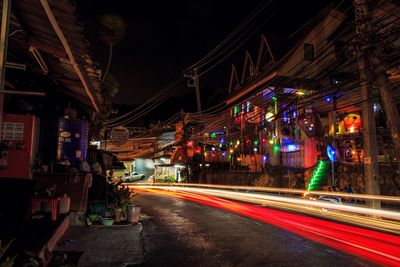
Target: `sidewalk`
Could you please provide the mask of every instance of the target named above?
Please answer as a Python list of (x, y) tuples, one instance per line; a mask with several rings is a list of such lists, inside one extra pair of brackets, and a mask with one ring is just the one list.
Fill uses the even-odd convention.
[(131, 226), (95, 226), (91, 227), (77, 226), (70, 226), (70, 227), (57, 245), (54, 250), (59, 251), (81, 255), (79, 259), (78, 267), (102, 267), (137, 266), (143, 262), (144, 256), (143, 242), (141, 236), (142, 228), (142, 224), (141, 223)]

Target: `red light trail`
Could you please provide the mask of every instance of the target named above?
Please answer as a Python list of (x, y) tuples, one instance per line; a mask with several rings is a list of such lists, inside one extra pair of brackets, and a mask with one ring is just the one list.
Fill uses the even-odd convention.
[(325, 245), (371, 261), (387, 266), (400, 266), (400, 237), (375, 231), (324, 220), (314, 218), (286, 212), (227, 200), (216, 197), (183, 192), (172, 191), (168, 191), (157, 189), (145, 189), (135, 188), (158, 194), (178, 197), (209, 206), (222, 209), (267, 223), (306, 238)]

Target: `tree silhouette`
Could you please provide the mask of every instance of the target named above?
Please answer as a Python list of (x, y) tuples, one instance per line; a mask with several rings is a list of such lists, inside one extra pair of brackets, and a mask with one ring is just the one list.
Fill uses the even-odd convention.
[(124, 38), (126, 29), (126, 25), (122, 17), (117, 15), (112, 14), (108, 14), (100, 17), (100, 38), (105, 44), (109, 46), (109, 55), (106, 69), (103, 76), (102, 81), (103, 82), (107, 76), (111, 63), (112, 59), (113, 51), (114, 46), (120, 42)]

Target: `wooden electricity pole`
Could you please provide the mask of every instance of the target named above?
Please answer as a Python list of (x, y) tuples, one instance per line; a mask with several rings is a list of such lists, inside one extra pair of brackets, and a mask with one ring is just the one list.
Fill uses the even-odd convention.
[(1, 90), (0, 97), (0, 139), (1, 141), (2, 133), (3, 112), (4, 94), (5, 74), (7, 54), (8, 36), (10, 16), (11, 4), (11, 0), (3, 0), (2, 7), (2, 13), (0, 39), (0, 92)]
[(198, 112), (201, 112), (201, 99), (198, 74), (196, 67), (193, 71), (186, 73), (184, 73), (184, 77), (189, 78), (188, 83), (187, 82), (188, 87), (194, 87), (196, 91), (197, 108)]
[[(357, 41), (358, 65), (361, 94), (363, 103), (362, 106), (363, 143), (364, 147), (364, 177), (366, 193), (376, 195), (380, 194), (380, 190), (378, 178), (379, 176), (379, 168), (377, 160), (377, 150), (376, 129), (372, 98), (372, 88), (370, 79), (372, 74), (371, 67), (371, 61), (370, 56), (372, 51), (370, 44), (371, 40), (370, 36), (373, 29), (366, 0), (354, 0), (353, 2), (355, 10)], [(368, 204), (374, 208), (380, 208), (380, 201), (372, 201)]]

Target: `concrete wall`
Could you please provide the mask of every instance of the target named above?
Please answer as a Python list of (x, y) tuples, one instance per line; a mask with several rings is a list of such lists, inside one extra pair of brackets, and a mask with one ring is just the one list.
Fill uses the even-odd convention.
[[(262, 173), (256, 173), (222, 170), (208, 170), (206, 173), (206, 183), (215, 184), (245, 185), (254, 186), (262, 186), (284, 188), (306, 189), (313, 171), (313, 168), (305, 169), (290, 169), (282, 167), (272, 167), (268, 172)], [(336, 178), (340, 187), (344, 188), (347, 184), (351, 184), (355, 193), (365, 193), (365, 184), (363, 171), (363, 165), (345, 165), (341, 164), (336, 169)], [(400, 171), (397, 166), (392, 164), (380, 164), (380, 174), (379, 178), (381, 187), (381, 195), (385, 195), (400, 196)], [(331, 175), (329, 174), (327, 185), (331, 184)]]
[[(400, 196), (400, 171), (397, 164), (379, 164), (379, 176), (381, 195), (385, 195)], [(365, 193), (364, 166), (358, 164), (356, 165), (342, 165), (337, 168), (338, 179), (340, 187), (350, 183), (351, 183), (355, 192), (358, 193)]]

